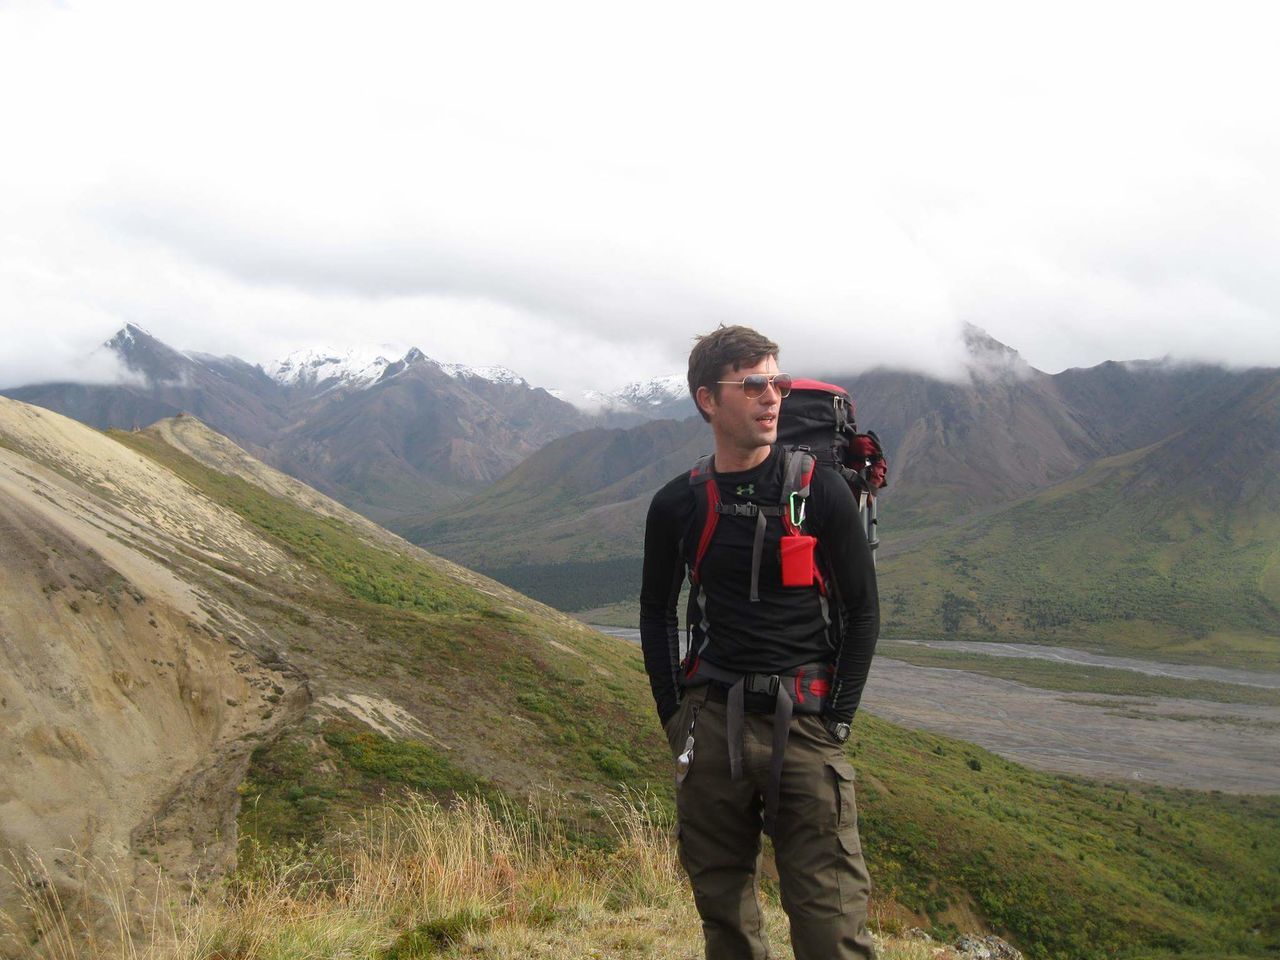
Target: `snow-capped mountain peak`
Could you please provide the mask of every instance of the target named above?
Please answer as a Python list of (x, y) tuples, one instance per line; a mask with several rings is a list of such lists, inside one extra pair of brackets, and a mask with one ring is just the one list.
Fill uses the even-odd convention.
[(584, 405), (606, 410), (632, 410), (643, 412), (678, 401), (688, 395), (687, 378), (684, 374), (672, 374), (629, 383), (612, 392), (587, 391), (583, 396)]
[(667, 376), (651, 378), (647, 380), (633, 382), (624, 386), (616, 395), (637, 406), (658, 406), (667, 402), (684, 397), (688, 391), (688, 383), (687, 376), (682, 374), (672, 374)]
[(154, 339), (148, 331), (134, 323), (128, 322), (108, 340), (101, 345), (119, 351), (124, 351), (135, 345), (139, 337), (147, 339)]
[(327, 348), (320, 347), (297, 350), (282, 359), (264, 365), (264, 371), (279, 383), (290, 387), (349, 386), (358, 387), (367, 386), (377, 381), (390, 363), (382, 351), (377, 349)]
[(323, 392), (339, 388), (367, 388), (385, 379), (396, 377), (410, 367), (425, 363), (432, 365), (448, 376), (457, 380), (476, 379), (505, 384), (528, 385), (524, 379), (506, 367), (496, 365), (480, 366), (440, 362), (429, 357), (416, 347), (411, 348), (401, 356), (398, 348), (385, 344), (375, 348), (348, 348), (312, 347), (294, 351), (282, 359), (263, 365), (264, 372), (286, 387), (319, 389)]
[(498, 365), (470, 366), (464, 364), (436, 363), (440, 368), (450, 376), (456, 379), (464, 380), (469, 378), (486, 380), (494, 383), (507, 384), (523, 384), (528, 385), (524, 378), (508, 368)]

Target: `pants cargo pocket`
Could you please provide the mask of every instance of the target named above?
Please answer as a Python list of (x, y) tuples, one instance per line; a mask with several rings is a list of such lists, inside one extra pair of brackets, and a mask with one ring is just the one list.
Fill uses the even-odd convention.
[(839, 759), (826, 762), (832, 773), (838, 806), (835, 845), (836, 876), (841, 908), (855, 924), (861, 936), (870, 884), (862, 854), (858, 830), (854, 783), (856, 773), (846, 760)]
[(854, 783), (856, 774), (850, 764), (842, 759), (828, 761), (827, 765), (832, 771), (836, 792), (837, 814), (837, 832), (840, 844), (845, 854), (860, 854), (861, 850), (860, 841), (857, 829), (857, 815)]

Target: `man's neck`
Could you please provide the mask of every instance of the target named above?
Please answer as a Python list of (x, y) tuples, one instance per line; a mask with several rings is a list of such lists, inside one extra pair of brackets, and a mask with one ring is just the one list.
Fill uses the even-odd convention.
[(762, 446), (745, 449), (723, 445), (717, 441), (715, 452), (715, 468), (717, 472), (726, 473), (734, 473), (749, 470), (762, 464), (770, 456), (772, 446)]

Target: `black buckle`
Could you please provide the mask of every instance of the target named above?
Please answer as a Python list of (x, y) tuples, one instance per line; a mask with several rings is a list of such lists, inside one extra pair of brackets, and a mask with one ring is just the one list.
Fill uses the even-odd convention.
[(742, 517), (755, 517), (760, 509), (755, 503), (737, 504), (726, 504), (722, 502), (716, 505), (715, 510), (719, 514), (724, 515)]
[(780, 686), (781, 680), (780, 676), (774, 675), (748, 674), (746, 678), (745, 687), (746, 692), (771, 696), (776, 696)]

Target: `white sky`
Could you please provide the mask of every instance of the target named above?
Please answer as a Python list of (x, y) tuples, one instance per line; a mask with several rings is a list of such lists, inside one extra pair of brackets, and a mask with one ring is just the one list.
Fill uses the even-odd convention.
[(301, 346), (404, 343), (445, 361), (506, 364), (537, 384), (580, 390), (682, 369), (692, 335), (722, 322), (749, 322), (783, 344), (783, 368), (806, 374), (885, 363), (945, 372), (954, 361), (960, 321), (976, 322), (1043, 370), (1160, 355), (1280, 366), (1280, 60), (1274, 52), (1280, 17), (1269, 3), (631, 3), (133, 3), (0, 3), (0, 386), (57, 376), (91, 376), (84, 355), (128, 320), (175, 346), (266, 361)]

